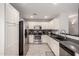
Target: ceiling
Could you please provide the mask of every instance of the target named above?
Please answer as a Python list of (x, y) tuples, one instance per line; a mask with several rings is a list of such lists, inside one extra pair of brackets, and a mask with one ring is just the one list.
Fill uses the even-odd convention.
[(21, 18), (23, 18), (28, 21), (49, 21), (60, 15), (62, 13), (76, 13), (78, 9), (79, 5), (78, 3), (56, 3), (58, 4), (50, 3), (11, 3), (20, 13)]

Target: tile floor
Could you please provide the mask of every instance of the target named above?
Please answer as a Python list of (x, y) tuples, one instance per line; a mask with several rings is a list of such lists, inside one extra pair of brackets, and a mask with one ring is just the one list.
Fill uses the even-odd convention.
[(26, 56), (54, 56), (54, 55), (49, 48), (47, 44), (29, 44), (29, 49)]

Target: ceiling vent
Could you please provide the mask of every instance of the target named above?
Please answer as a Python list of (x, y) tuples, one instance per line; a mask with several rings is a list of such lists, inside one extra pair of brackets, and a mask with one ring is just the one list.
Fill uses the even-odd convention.
[(37, 13), (33, 13), (33, 15), (37, 15)]

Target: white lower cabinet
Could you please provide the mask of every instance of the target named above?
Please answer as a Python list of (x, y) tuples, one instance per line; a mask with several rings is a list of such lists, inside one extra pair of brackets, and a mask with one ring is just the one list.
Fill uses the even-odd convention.
[(59, 56), (59, 42), (52, 38), (50, 38), (50, 42), (49, 45), (56, 56)]
[(59, 56), (59, 42), (55, 40), (56, 39), (49, 37), (51, 36), (46, 35), (42, 35), (42, 42), (44, 43), (48, 43), (49, 46), (56, 56)]

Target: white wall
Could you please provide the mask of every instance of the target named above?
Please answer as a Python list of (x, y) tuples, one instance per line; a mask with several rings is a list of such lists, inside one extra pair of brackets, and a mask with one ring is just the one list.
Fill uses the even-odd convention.
[(0, 3), (0, 56), (3, 55), (4, 55), (4, 37), (5, 39), (4, 34), (4, 29), (5, 31), (4, 26), (4, 20), (5, 22), (4, 17), (4, 4)]
[(79, 21), (78, 17), (78, 13), (74, 14), (71, 14), (76, 16), (70, 18), (69, 21), (69, 33), (73, 35), (78, 35), (79, 34), (78, 31), (78, 19)]

